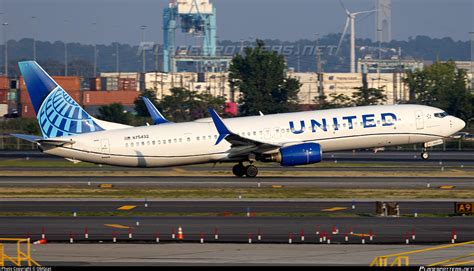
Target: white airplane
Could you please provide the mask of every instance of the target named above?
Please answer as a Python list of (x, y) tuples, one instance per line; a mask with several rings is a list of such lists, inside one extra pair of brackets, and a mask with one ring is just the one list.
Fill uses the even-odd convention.
[(84, 161), (99, 164), (132, 167), (165, 167), (214, 162), (231, 162), (236, 163), (232, 170), (235, 176), (256, 177), (259, 170), (254, 166), (254, 161), (277, 162), (284, 166), (295, 166), (316, 163), (322, 161), (322, 152), (327, 152), (365, 148), (378, 148), (397, 145), (423, 143), (422, 159), (428, 159), (427, 147), (443, 144), (443, 139), (452, 135), (464, 128), (465, 121), (448, 114), (437, 108), (419, 105), (395, 105), (369, 106), (302, 112), (221, 119), (213, 109), (209, 109), (211, 118), (182, 123), (173, 123), (166, 120), (150, 103), (146, 104), (152, 113), (155, 125), (139, 127), (133, 127), (99, 120), (91, 116), (85, 111), (34, 61), (25, 61), (19, 63), (43, 136), (36, 136), (15, 134), (15, 136), (35, 143), (42, 152), (62, 157), (74, 162)]

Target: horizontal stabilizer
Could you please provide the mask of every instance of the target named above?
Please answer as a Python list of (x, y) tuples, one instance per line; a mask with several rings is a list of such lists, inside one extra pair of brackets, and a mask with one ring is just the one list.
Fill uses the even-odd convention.
[(19, 134), (12, 134), (10, 135), (27, 141), (35, 143), (39, 140), (44, 139), (40, 136), (31, 135)]
[(48, 145), (53, 146), (60, 147), (66, 144), (73, 144), (76, 142), (72, 140), (68, 140), (52, 139), (42, 139), (37, 141), (40, 145)]

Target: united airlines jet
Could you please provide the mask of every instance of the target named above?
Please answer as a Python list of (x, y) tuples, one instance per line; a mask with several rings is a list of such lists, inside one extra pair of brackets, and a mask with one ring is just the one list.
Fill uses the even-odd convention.
[(464, 128), (465, 122), (434, 107), (418, 105), (380, 105), (267, 115), (231, 118), (223, 120), (213, 109), (209, 109), (211, 118), (182, 123), (174, 123), (167, 121), (149, 101), (145, 100), (147, 107), (151, 114), (155, 125), (139, 127), (133, 127), (99, 120), (91, 116), (82, 108), (34, 61), (25, 61), (19, 63), (43, 136), (38, 136), (15, 134), (15, 136), (35, 143), (42, 152), (62, 157), (74, 162), (84, 161), (99, 164), (132, 167), (164, 167), (205, 163), (229, 162), (234, 163), (233, 174), (237, 176), (255, 177), (258, 173), (255, 161), (277, 162), (284, 166), (295, 166), (316, 163), (322, 161), (322, 153), (336, 151), (420, 143), (423, 144), (422, 159), (428, 159), (427, 147), (443, 144), (443, 139), (452, 135)]

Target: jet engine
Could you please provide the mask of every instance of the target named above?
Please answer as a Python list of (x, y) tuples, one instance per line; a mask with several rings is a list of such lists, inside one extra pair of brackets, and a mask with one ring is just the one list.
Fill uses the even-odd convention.
[(262, 161), (266, 161), (279, 162), (283, 166), (293, 166), (311, 164), (321, 162), (322, 158), (322, 152), (320, 144), (316, 143), (302, 143), (304, 144), (293, 145), (285, 147), (280, 148), (279, 152), (271, 155)]

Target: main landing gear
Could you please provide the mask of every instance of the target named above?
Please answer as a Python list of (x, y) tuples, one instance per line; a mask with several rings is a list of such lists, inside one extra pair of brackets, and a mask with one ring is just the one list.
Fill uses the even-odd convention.
[(233, 174), (238, 177), (242, 177), (244, 176), (252, 178), (256, 177), (258, 173), (258, 168), (255, 166), (251, 164), (247, 166), (245, 166), (241, 163), (235, 165), (232, 170)]

